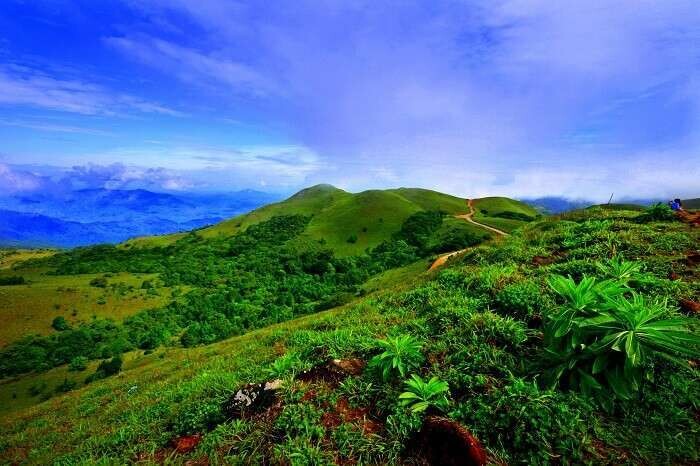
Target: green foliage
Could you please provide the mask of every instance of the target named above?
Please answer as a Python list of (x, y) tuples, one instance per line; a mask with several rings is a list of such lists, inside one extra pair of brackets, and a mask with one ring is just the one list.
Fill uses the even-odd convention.
[(74, 372), (82, 371), (86, 370), (88, 362), (87, 358), (83, 356), (77, 356), (72, 358), (70, 362), (68, 367), (70, 371), (76, 371)]
[(58, 316), (53, 319), (51, 326), (56, 330), (59, 331), (64, 331), (70, 329), (70, 325), (69, 324), (63, 316)]
[(591, 415), (591, 408), (582, 400), (573, 395), (564, 394), (549, 390), (542, 390), (533, 382), (529, 382), (520, 378), (516, 378), (508, 381), (506, 385), (489, 390), (468, 398), (454, 409), (451, 415), (469, 427), (475, 435), (491, 449), (496, 451), (505, 463), (541, 465), (556, 463), (558, 458), (566, 458), (566, 462), (583, 463), (584, 456), (588, 451), (590, 438), (588, 422), (583, 421)]
[(94, 373), (86, 379), (85, 383), (90, 383), (96, 380), (103, 379), (107, 377), (115, 375), (120, 372), (123, 364), (123, 362), (120, 356), (116, 356), (111, 359), (102, 361), (98, 366), (95, 373)]
[(680, 317), (673, 317), (665, 301), (652, 301), (634, 292), (629, 292), (627, 297), (623, 295), (623, 285), (617, 282), (596, 282), (594, 278), (584, 278), (578, 283), (560, 276), (550, 279), (550, 286), (567, 301), (558, 312), (552, 317), (545, 330), (549, 350), (557, 364), (553, 374), (556, 380), (564, 380), (568, 386), (579, 389), (586, 395), (598, 394), (607, 385), (618, 398), (629, 399), (638, 391), (643, 380), (653, 378), (652, 365), (656, 358), (663, 358), (681, 365), (688, 365), (680, 356), (700, 358), (700, 338), (689, 319)]
[(542, 313), (543, 306), (546, 302), (546, 298), (537, 284), (530, 281), (524, 281), (507, 285), (496, 294), (496, 303), (499, 310), (504, 313), (521, 319), (528, 320)]
[(437, 377), (431, 377), (427, 382), (418, 375), (412, 374), (410, 379), (405, 382), (406, 391), (399, 395), (401, 405), (409, 407), (415, 413), (423, 412), (430, 408), (435, 408), (442, 411), (447, 409), (449, 402), (446, 395), (449, 394), (449, 387), (447, 383), (438, 379)]
[(642, 223), (652, 222), (657, 221), (669, 221), (674, 219), (675, 215), (672, 209), (668, 205), (661, 203), (656, 203), (656, 204), (648, 208), (642, 213), (636, 217), (635, 221)]
[(288, 375), (294, 375), (305, 370), (310, 369), (310, 365), (302, 361), (298, 354), (294, 353), (288, 353), (283, 356), (275, 360), (268, 369), (269, 377), (273, 379), (282, 378)]
[[(497, 212), (492, 215), (494, 217), (510, 219), (523, 221), (528, 222), (534, 221), (536, 217), (520, 212), (515, 212), (506, 210), (506, 211)], [(481, 210), (484, 215), (488, 215), (487, 211)]]
[(358, 238), (356, 234), (351, 234), (347, 239), (346, 241), (351, 244), (355, 244), (357, 242)]
[(64, 378), (63, 382), (56, 387), (56, 393), (65, 393), (70, 391), (76, 388), (78, 384), (77, 383), (76, 381), (70, 380), (66, 378)]
[(96, 287), (99, 288), (106, 288), (107, 286), (107, 282), (106, 278), (102, 277), (96, 277), (90, 281), (90, 286)]
[(617, 255), (616, 257), (604, 262), (598, 262), (596, 265), (603, 276), (607, 278), (612, 279), (625, 284), (631, 280), (639, 277), (641, 273), (642, 265), (641, 263), (630, 261), (626, 261)]
[(370, 361), (369, 366), (380, 371), (383, 379), (387, 380), (392, 376), (398, 375), (404, 377), (408, 371), (417, 367), (423, 360), (423, 356), (421, 352), (422, 343), (410, 335), (399, 335), (399, 336), (376, 340), (376, 344), (385, 351), (373, 357)]
[(18, 276), (14, 276), (0, 277), (0, 286), (22, 285), (27, 283), (24, 277), (22, 276)]

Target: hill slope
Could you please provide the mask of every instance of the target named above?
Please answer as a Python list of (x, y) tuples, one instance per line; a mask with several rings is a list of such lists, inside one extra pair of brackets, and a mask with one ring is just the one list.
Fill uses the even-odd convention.
[[(674, 316), (674, 330), (685, 324), (697, 325), (697, 316), (685, 315), (674, 308), (683, 300), (697, 300), (699, 270), (687, 251), (697, 244), (699, 232), (677, 221), (644, 224), (628, 219), (637, 212), (582, 210), (575, 221), (546, 220), (528, 225), (518, 234), (471, 250), (436, 274), (417, 274), (413, 279), (393, 269), (382, 291), (331, 310), (310, 315), (196, 348), (172, 346), (126, 353), (122, 373), (84, 385), (84, 380), (96, 370), (97, 362), (88, 363), (87, 372), (69, 371), (65, 366), (0, 385), (0, 406), (26, 404), (27, 391), (51, 400), (7, 414), (0, 423), (0, 462), (33, 464), (126, 463), (279, 464), (293, 458), (300, 464), (423, 464), (429, 445), (440, 451), (466, 427), (485, 446), (490, 464), (696, 464), (700, 457), (699, 421), (694, 407), (700, 403), (697, 366), (673, 366), (661, 360), (639, 365), (653, 383), (642, 377), (637, 394), (626, 401), (611, 396), (613, 385), (626, 383), (623, 376), (590, 375), (598, 385), (593, 396), (571, 384), (568, 376), (550, 388), (544, 323), (568, 307), (547, 283), (554, 274), (608, 278), (616, 263), (608, 259), (619, 253), (642, 273), (616, 300), (631, 299), (633, 290), (649, 302), (668, 299), (665, 315)], [(446, 382), (449, 390), (427, 399), (428, 412), (411, 412), (400, 400), (409, 373)], [(388, 348), (382, 341), (399, 335), (415, 345), (402, 356), (406, 376), (391, 368), (387, 376), (365, 363)], [(278, 378), (282, 386), (248, 408), (234, 404), (238, 392)], [(451, 427), (444, 435), (424, 436), (436, 412), (450, 420), (441, 423)], [(600, 369), (612, 373), (607, 364), (617, 364), (611, 356)], [(233, 303), (221, 301), (213, 303), (228, 311)], [(617, 361), (625, 352), (610, 350)], [(668, 272), (675, 271), (679, 279), (668, 280)]]
[[(350, 193), (329, 185), (318, 185), (303, 190), (283, 201), (265, 206), (248, 213), (200, 230), (196, 233), (203, 238), (213, 238), (219, 236), (230, 236), (251, 226), (279, 215), (311, 215), (312, 219), (301, 238), (313, 242), (321, 241), (341, 256), (355, 255), (376, 246), (398, 231), (405, 220), (414, 213), (425, 211), (441, 211), (450, 215), (463, 214), (468, 211), (465, 199), (425, 189), (403, 188), (384, 190), (370, 190), (358, 193)], [(516, 212), (534, 219), (537, 214), (535, 210), (524, 204), (508, 198), (486, 198), (477, 201), (484, 207), (492, 209), (492, 213), (483, 217), (484, 224), (503, 227), (507, 232), (523, 225), (524, 221), (496, 217), (506, 212)], [(178, 240), (183, 235), (165, 235), (167, 236), (139, 238), (128, 243), (133, 247), (163, 245)], [(476, 227), (459, 227), (481, 235), (484, 231)]]

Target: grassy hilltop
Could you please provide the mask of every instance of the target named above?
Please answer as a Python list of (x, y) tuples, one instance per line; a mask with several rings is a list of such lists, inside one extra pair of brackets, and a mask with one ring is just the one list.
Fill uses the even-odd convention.
[[(17, 262), (0, 271), (0, 278), (26, 277), (34, 283), (63, 279), (83, 283), (89, 277), (126, 302), (139, 300), (115, 292), (127, 275), (145, 277), (163, 302), (116, 321), (68, 322), (68, 327), (17, 342), (0, 350), (0, 405), (0, 461), (18, 463), (321, 464), (398, 464), (431, 461), (430, 449), (444, 449), (450, 435), (430, 436), (427, 426), (441, 415), (444, 424), (467, 428), (480, 441), (491, 464), (690, 464), (700, 461), (698, 316), (692, 310), (700, 299), (699, 232), (660, 209), (644, 212), (623, 208), (590, 208), (555, 217), (537, 218), (534, 211), (504, 197), (475, 200), (475, 221), (512, 233), (496, 239), (481, 227), (437, 212), (464, 214), (466, 201), (429, 191), (404, 189), (353, 194), (319, 185), (283, 201), (204, 230), (134, 246), (85, 248)], [(243, 409), (235, 403), (235, 393), (278, 379), (274, 393)], [(435, 255), (467, 247), (434, 272), (426, 272)], [(26, 284), (0, 285), (0, 291), (13, 290)]]
[[(424, 211), (441, 211), (450, 215), (463, 214), (468, 211), (465, 199), (425, 189), (405, 188), (382, 190), (371, 190), (353, 194), (329, 185), (317, 185), (301, 191), (283, 201), (265, 206), (243, 215), (197, 231), (198, 235), (207, 238), (232, 235), (250, 226), (280, 215), (308, 215), (313, 216), (301, 238), (323, 241), (340, 256), (359, 254), (368, 248), (375, 247), (400, 229), (404, 221), (412, 214)], [(502, 225), (508, 232), (537, 217), (537, 212), (525, 204), (508, 198), (485, 198), (477, 201), (478, 206), (491, 209), (490, 215), (483, 215), (484, 223)], [(185, 236), (178, 234), (159, 237), (140, 238), (125, 243), (132, 246), (153, 245), (164, 245)], [(514, 220), (497, 216), (504, 212), (511, 212), (526, 215)], [(470, 230), (479, 233), (484, 231), (459, 222), (454, 222), (457, 228)], [(351, 236), (356, 237), (356, 241), (347, 242)]]

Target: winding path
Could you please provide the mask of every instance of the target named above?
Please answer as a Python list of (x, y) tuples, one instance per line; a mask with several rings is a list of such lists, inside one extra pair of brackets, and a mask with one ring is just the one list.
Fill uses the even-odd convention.
[[(475, 211), (473, 205), (473, 200), (469, 199), (467, 202), (469, 209), (468, 213), (460, 215), (456, 215), (453, 217), (463, 219), (468, 222), (490, 231), (500, 236), (508, 236), (508, 233), (493, 227), (474, 221), (473, 218)], [(466, 251), (470, 248), (465, 248), (460, 250), (455, 251), (439, 256), (433, 263), (429, 269), (431, 271), (445, 264), (449, 258)]]

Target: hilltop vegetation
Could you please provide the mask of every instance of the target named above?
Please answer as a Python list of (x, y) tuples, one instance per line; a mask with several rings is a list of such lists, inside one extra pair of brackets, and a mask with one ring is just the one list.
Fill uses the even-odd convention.
[[(192, 232), (163, 247), (118, 247), (106, 245), (81, 248), (25, 263), (11, 272), (31, 281), (28, 285), (0, 291), (8, 296), (7, 316), (13, 320), (7, 328), (9, 346), (0, 351), (0, 376), (12, 376), (32, 371), (44, 371), (79, 358), (109, 358), (137, 348), (148, 350), (176, 341), (185, 346), (209, 343), (254, 329), (339, 305), (362, 293), (361, 285), (373, 276), (392, 268), (404, 266), (434, 254), (477, 244), (489, 237), (481, 229), (475, 230), (437, 210), (422, 210), (418, 207), (456, 209), (463, 201), (430, 191), (400, 190), (412, 198), (412, 202), (397, 194), (373, 190), (354, 196), (326, 185), (302, 191), (282, 205), (275, 204), (247, 218), (249, 224), (232, 235)], [(321, 224), (346, 226), (342, 243), (313, 238)], [(378, 235), (348, 227), (350, 220), (392, 226), (388, 231), (377, 228)], [(377, 245), (351, 257), (347, 251), (371, 236)], [(83, 309), (93, 302), (99, 307), (87, 321)], [(327, 206), (333, 196), (341, 196), (330, 210)], [(61, 329), (51, 325), (52, 319), (62, 319)], [(395, 206), (406, 204), (412, 208), (402, 211)], [(269, 212), (285, 214), (268, 216)]]
[[(423, 189), (405, 188), (385, 190), (373, 190), (352, 194), (329, 185), (318, 185), (303, 190), (284, 201), (268, 205), (246, 214), (197, 231), (196, 234), (204, 238), (215, 238), (221, 236), (229, 236), (275, 216), (286, 215), (298, 215), (311, 216), (311, 220), (300, 236), (299, 243), (321, 241), (339, 257), (362, 254), (369, 248), (374, 248), (397, 232), (408, 217), (418, 212), (439, 211), (449, 215), (462, 214), (467, 212), (466, 200), (433, 191)], [(182, 235), (166, 236), (133, 240), (125, 244), (129, 247), (163, 246), (180, 239)], [(499, 212), (510, 210), (514, 212), (527, 211), (534, 217), (536, 212), (524, 204), (510, 200)], [(448, 222), (458, 229), (478, 235), (483, 234), (483, 230), (460, 222)], [(509, 230), (523, 225), (524, 221), (515, 220), (509, 222)]]
[[(435, 274), (383, 280), (388, 289), (343, 306), (197, 348), (169, 345), (152, 353), (127, 353), (122, 373), (67, 392), (31, 409), (9, 414), (2, 425), (2, 456), (6, 461), (51, 462), (174, 462), (201, 461), (258, 464), (264, 463), (323, 464), (336, 462), (395, 463), (421, 456), (411, 445), (422, 445), (421, 426), (427, 415), (440, 414), (469, 428), (483, 444), (492, 462), (513, 464), (588, 463), (640, 464), (689, 463), (700, 461), (698, 369), (686, 361), (698, 358), (697, 317), (678, 310), (679, 303), (700, 298), (697, 263), (691, 252), (699, 233), (678, 222), (639, 223), (636, 211), (589, 209), (562, 218), (538, 221), (499, 242), (475, 247)], [(632, 339), (627, 345), (570, 353), (566, 341), (577, 327), (589, 329), (575, 339), (604, 338), (607, 322), (580, 327), (586, 318), (606, 315), (623, 328), (630, 324), (620, 318), (640, 312), (653, 313), (660, 337), (684, 343), (667, 347)], [(235, 392), (248, 384), (270, 381), (280, 377), (282, 387), (258, 410), (230, 410)], [(361, 368), (341, 375), (325, 368), (335, 358)], [(293, 231), (302, 230), (304, 217), (276, 217)], [(54, 381), (82, 379), (60, 368), (48, 372)], [(556, 329), (564, 315), (574, 317), (567, 333)], [(559, 363), (570, 360), (574, 377), (557, 370)], [(71, 257), (62, 257), (62, 267), (72, 266)], [(395, 348), (404, 354), (394, 366)], [(255, 230), (254, 239), (264, 241), (265, 235)], [(193, 448), (180, 448), (187, 439)]]
[[(18, 374), (0, 382), (0, 400), (6, 413), (0, 427), (0, 458), (8, 462), (48, 463), (207, 462), (214, 464), (379, 464), (430, 461), (430, 449), (444, 449), (445, 436), (431, 437), (425, 427), (442, 415), (442, 424), (466, 427), (481, 441), (492, 464), (688, 464), (700, 461), (698, 361), (700, 354), (699, 323), (692, 304), (700, 301), (698, 231), (653, 207), (644, 213), (619, 208), (589, 208), (558, 217), (525, 220), (532, 212), (500, 198), (477, 204), (481, 218), (521, 222), (511, 235), (493, 242), (472, 233), (473, 226), (439, 212), (427, 200), (376, 246), (356, 255), (337, 255), (327, 242), (311, 239), (307, 233), (327, 195), (342, 206), (353, 196), (324, 186), (295, 199), (309, 211), (262, 217), (231, 235), (190, 233), (164, 247), (92, 247), (14, 263), (2, 276), (28, 276), (30, 281), (65, 277), (88, 278), (93, 288), (108, 289), (116, 274), (147, 274), (153, 290), (178, 289), (170, 304), (132, 315), (120, 323), (98, 319), (89, 323), (53, 321), (58, 329), (48, 337), (30, 337), (1, 350), (0, 367), (5, 375)], [(471, 246), (434, 273), (425, 273), (434, 253)], [(248, 407), (239, 401), (254, 392), (262, 395)]]

